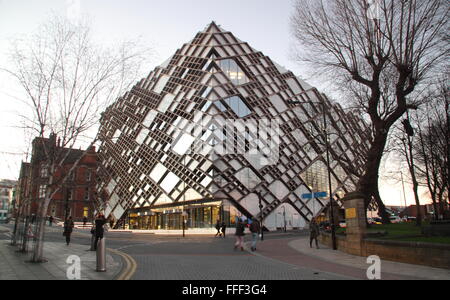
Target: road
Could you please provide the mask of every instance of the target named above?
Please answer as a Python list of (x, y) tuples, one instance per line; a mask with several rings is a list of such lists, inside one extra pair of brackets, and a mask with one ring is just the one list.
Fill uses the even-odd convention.
[[(184, 237), (170, 236), (163, 236), (151, 234), (135, 234), (120, 232), (107, 232), (106, 237), (107, 248), (115, 253), (119, 253), (125, 261), (123, 270), (126, 275), (126, 279), (137, 280), (304, 280), (308, 279), (325, 280), (353, 279), (351, 277), (335, 274), (304, 267), (263, 256), (259, 253), (253, 253), (249, 251), (234, 251), (234, 236), (223, 238), (208, 236), (188, 236)], [(84, 245), (88, 248), (90, 244), (90, 236), (89, 231), (75, 228), (71, 243)], [(49, 242), (59, 242), (64, 243), (61, 227), (47, 227), (45, 239)], [(299, 235), (299, 232), (294, 234), (266, 234), (264, 243), (269, 240), (273, 244)], [(8, 240), (11, 236), (6, 232), (0, 232), (0, 240)], [(246, 235), (246, 242), (250, 241), (250, 235)], [(10, 224), (6, 226), (12, 229), (14, 227)]]

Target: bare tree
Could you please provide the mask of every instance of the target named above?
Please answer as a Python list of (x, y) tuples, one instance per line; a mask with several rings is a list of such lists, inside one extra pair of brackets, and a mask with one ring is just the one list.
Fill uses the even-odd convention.
[(414, 146), (418, 163), (418, 175), (420, 179), (424, 181), (429, 191), (433, 204), (436, 218), (444, 213), (447, 208), (448, 197), (449, 181), (449, 160), (448, 156), (449, 148), (449, 122), (448, 110), (444, 110), (448, 105), (448, 87), (445, 82), (440, 82), (435, 90), (426, 95), (429, 101), (424, 107), (422, 120), (416, 122), (419, 136), (418, 143)]
[[(372, 126), (370, 148), (366, 156), (364, 171), (355, 189), (366, 196), (366, 206), (377, 193), (380, 165), (390, 129), (408, 109), (417, 108), (418, 103), (411, 101), (411, 95), (420, 83), (425, 81), (433, 68), (438, 67), (448, 58), (449, 48), (446, 31), (448, 24), (449, 5), (447, 1), (441, 0), (422, 1), (418, 0), (378, 0), (374, 1), (360, 0), (297, 0), (292, 21), (293, 36), (299, 45), (298, 60), (314, 67), (321, 76), (329, 75), (340, 88), (351, 92), (357, 98), (362, 109), (369, 116)], [(385, 222), (387, 216), (382, 215)], [(381, 199), (377, 201), (382, 204)]]
[[(68, 178), (70, 171), (61, 178), (55, 177), (55, 172), (61, 169), (75, 145), (91, 134), (90, 130), (98, 124), (101, 112), (114, 100), (129, 88), (135, 80), (139, 70), (146, 57), (146, 51), (135, 42), (125, 42), (109, 48), (96, 45), (93, 41), (89, 27), (85, 24), (73, 24), (62, 18), (55, 17), (40, 27), (36, 34), (29, 38), (15, 41), (14, 46), (10, 53), (10, 60), (14, 65), (10, 68), (2, 68), (17, 81), (25, 93), (25, 103), (30, 108), (31, 114), (23, 114), (29, 128), (33, 130), (38, 138), (47, 166), (49, 177), (44, 197), (40, 200), (35, 244), (32, 261), (39, 262), (43, 260), (44, 225), (49, 203)], [(90, 140), (91, 147), (97, 140), (97, 136)], [(71, 171), (74, 170), (80, 159), (72, 167)]]

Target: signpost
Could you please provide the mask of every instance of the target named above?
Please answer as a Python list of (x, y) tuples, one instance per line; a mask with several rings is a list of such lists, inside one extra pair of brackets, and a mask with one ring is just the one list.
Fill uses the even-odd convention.
[(328, 195), (328, 193), (326, 192), (318, 192), (316, 193), (310, 193), (302, 194), (301, 198), (302, 197), (304, 199), (321, 198), (327, 197)]

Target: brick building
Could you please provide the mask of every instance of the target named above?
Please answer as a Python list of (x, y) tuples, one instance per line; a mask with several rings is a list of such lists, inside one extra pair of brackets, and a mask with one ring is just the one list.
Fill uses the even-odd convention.
[[(49, 162), (45, 150), (54, 146), (60, 157), (64, 157), (63, 163), (58, 167), (54, 173), (54, 182), (59, 190), (53, 197), (48, 207), (47, 215), (62, 219), (69, 215), (73, 217), (75, 221), (80, 221), (85, 217), (92, 220), (95, 207), (94, 197), (96, 197), (96, 181), (97, 155), (94, 146), (88, 150), (61, 148), (56, 140), (56, 135), (51, 135), (50, 138), (34, 138), (32, 145), (32, 157), (30, 163), (23, 163), (19, 181), (19, 193), (20, 201), (26, 205), (25, 214), (37, 214), (40, 203), (44, 200), (46, 192), (49, 187), (49, 180), (50, 176), (49, 167)], [(76, 167), (64, 183), (58, 183), (65, 175), (69, 173), (73, 166), (79, 159), (80, 161)]]
[(4, 179), (6, 180), (0, 180), (0, 223), (4, 222), (8, 220), (11, 214), (11, 211), (14, 205), (14, 200), (16, 189), (17, 181), (12, 180), (8, 180)]

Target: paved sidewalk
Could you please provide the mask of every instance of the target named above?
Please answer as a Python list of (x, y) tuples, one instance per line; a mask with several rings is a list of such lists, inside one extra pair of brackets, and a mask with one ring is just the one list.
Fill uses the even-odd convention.
[[(255, 255), (279, 261), (300, 267), (315, 269), (320, 271), (343, 276), (350, 278), (362, 280), (367, 280), (367, 269), (371, 265), (365, 262), (367, 258), (348, 254), (339, 251), (335, 251), (321, 244), (319, 249), (309, 247), (309, 237), (298, 237), (296, 238), (274, 239), (259, 241), (257, 245), (257, 251), (252, 253)], [(432, 280), (450, 280), (450, 270), (429, 267), (418, 265), (400, 263), (382, 260), (381, 265), (381, 280), (421, 280), (425, 279)], [(250, 244), (248, 241), (247, 246), (249, 252)]]
[[(366, 271), (369, 265), (366, 261), (366, 257), (355, 256), (339, 251), (335, 251), (330, 248), (323, 245), (319, 245), (320, 249), (310, 248), (309, 243), (309, 238), (305, 237), (299, 239), (293, 240), (288, 243), (288, 246), (305, 255), (323, 260), (324, 261), (344, 266), (360, 269)], [(382, 280), (383, 278), (383, 273), (408, 277), (420, 279), (437, 280), (450, 280), (450, 270), (410, 264), (395, 262), (386, 260), (382, 260), (381, 264), (382, 274)]]
[[(33, 263), (29, 262), (32, 252), (24, 253), (17, 252), (17, 247), (11, 246), (8, 240), (0, 240), (0, 280), (68, 280), (67, 273), (69, 267), (73, 266), (74, 261), (66, 262), (71, 255), (75, 255), (80, 258), (81, 268), (80, 272), (81, 280), (109, 280), (114, 279), (118, 276), (122, 269), (122, 260), (118, 256), (107, 253), (106, 263), (107, 261), (106, 272), (96, 272), (96, 252), (89, 251), (89, 246), (71, 243), (68, 247), (64, 242), (45, 242), (44, 247), (44, 256), (47, 262), (43, 263)], [(7, 228), (0, 226), (0, 230), (4, 233)], [(30, 243), (30, 250), (32, 246)]]

